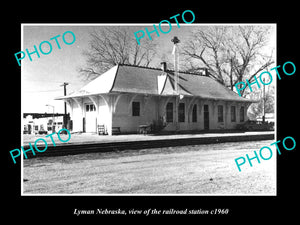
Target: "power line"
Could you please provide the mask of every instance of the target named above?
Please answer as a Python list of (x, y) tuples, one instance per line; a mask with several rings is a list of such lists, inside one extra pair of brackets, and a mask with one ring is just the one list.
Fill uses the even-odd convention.
[[(37, 82), (52, 83), (63, 83), (63, 81), (56, 81), (42, 80), (35, 80), (29, 79), (31, 80), (24, 80), (24, 82)], [(82, 84), (85, 82), (81, 82), (79, 81), (77, 82), (72, 82), (68, 84)]]

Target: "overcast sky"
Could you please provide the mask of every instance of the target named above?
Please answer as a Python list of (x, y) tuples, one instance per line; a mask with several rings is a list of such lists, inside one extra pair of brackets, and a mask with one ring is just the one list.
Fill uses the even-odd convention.
[[(64, 82), (68, 82), (67, 90), (67, 94), (82, 87), (85, 83), (79, 75), (78, 68), (85, 65), (85, 59), (81, 51), (88, 49), (89, 33), (95, 26), (81, 24), (79, 25), (64, 25), (54, 24), (50, 25), (36, 24), (23, 24), (23, 36), (22, 51), (28, 48), (29, 52), (34, 51), (34, 44), (38, 48), (41, 41), (49, 41), (52, 45), (52, 52), (47, 55), (40, 54), (40, 58), (35, 54), (31, 55), (33, 61), (29, 60), (28, 55), (22, 62), (21, 70), (22, 82), (22, 111), (28, 113), (38, 112), (41, 113), (47, 112), (52, 113), (52, 107), (47, 107), (46, 104), (55, 106), (55, 113), (63, 113), (63, 101), (53, 99), (63, 95), (63, 87), (59, 86)], [(178, 36), (182, 43), (187, 39), (191, 30), (199, 26), (201, 24), (192, 24), (188, 26), (182, 23), (179, 29), (176, 24), (172, 24), (172, 30), (167, 34), (160, 33), (160, 37), (156, 37), (159, 46), (158, 48), (161, 53), (171, 54), (173, 46), (171, 40), (174, 36)], [(71, 45), (67, 45), (62, 41), (61, 36), (65, 31), (72, 31), (76, 37), (76, 41)], [(134, 30), (132, 34), (134, 38), (134, 31), (144, 30), (145, 25), (140, 25), (129, 28)], [(57, 35), (61, 35), (58, 39), (61, 49), (58, 49), (55, 41), (49, 39)], [(159, 66), (160, 58), (156, 58), (154, 65)], [(152, 24), (149, 24), (148, 29), (151, 30)], [(273, 34), (271, 39), (275, 40), (275, 35)], [(65, 36), (72, 40), (71, 35)], [(47, 44), (43, 45), (46, 51)], [(101, 27), (101, 24), (96, 25)]]

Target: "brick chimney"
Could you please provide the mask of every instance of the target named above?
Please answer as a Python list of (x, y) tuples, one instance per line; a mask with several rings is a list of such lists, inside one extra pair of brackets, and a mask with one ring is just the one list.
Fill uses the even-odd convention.
[[(158, 93), (161, 94), (165, 85), (167, 77), (167, 73), (166, 73), (162, 73), (158, 75), (157, 80), (158, 89)], [(167, 70), (167, 66), (166, 62), (161, 62), (161, 70), (164, 72), (168, 71)]]
[(167, 63), (165, 62), (161, 62), (161, 67), (162, 71), (166, 72), (167, 70)]

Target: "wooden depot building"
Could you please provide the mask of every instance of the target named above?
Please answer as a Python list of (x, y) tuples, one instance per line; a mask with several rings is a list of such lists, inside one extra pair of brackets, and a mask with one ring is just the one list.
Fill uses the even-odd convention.
[(57, 98), (56, 99), (63, 100), (68, 103), (72, 124), (72, 132), (97, 132), (100, 127), (104, 129), (104, 133), (111, 135), (115, 131), (123, 133), (136, 133), (140, 126), (147, 126), (151, 124), (162, 124), (161, 130), (166, 131), (181, 131), (227, 129), (234, 129), (237, 124), (247, 121), (247, 109), (253, 101), (252, 100), (241, 97), (209, 76), (205, 70), (200, 74), (181, 72), (175, 72), (167, 69), (166, 63), (162, 63), (162, 68), (153, 68), (121, 64), (116, 65), (84, 86), (79, 90), (69, 95)]

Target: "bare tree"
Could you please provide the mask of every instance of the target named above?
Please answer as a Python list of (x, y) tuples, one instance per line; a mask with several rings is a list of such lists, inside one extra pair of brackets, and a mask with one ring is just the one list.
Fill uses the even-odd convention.
[(265, 87), (266, 88), (265, 95), (263, 95), (263, 91), (261, 89), (257, 89), (257, 87), (253, 92), (249, 93), (251, 95), (251, 99), (259, 100), (257, 101), (259, 102), (251, 104), (248, 111), (249, 118), (253, 120), (260, 116), (263, 116), (263, 111), (265, 111), (265, 113), (274, 113), (275, 95), (275, 87), (274, 85), (270, 85)]
[[(248, 79), (251, 83), (257, 74), (267, 68), (274, 63), (272, 53), (268, 55), (263, 54), (264, 47), (267, 45), (270, 31), (270, 27), (266, 26), (210, 26), (208, 27), (203, 27), (195, 31), (183, 47), (183, 53), (189, 63), (185, 64), (189, 67), (185, 68), (190, 71), (196, 71), (203, 65), (207, 68), (210, 75), (215, 79), (233, 90), (234, 85), (241, 81)], [(244, 90), (240, 93), (244, 95)]]
[(83, 51), (83, 54), (86, 58), (86, 66), (79, 69), (80, 74), (88, 80), (92, 79), (106, 71), (113, 66), (119, 64), (125, 64), (145, 66), (149, 66), (153, 58), (156, 53), (156, 44), (154, 40), (150, 41), (144, 40), (142, 44), (138, 45), (136, 41), (132, 36), (132, 33), (128, 27), (122, 27), (114, 26), (112, 27), (102, 27), (97, 30), (95, 28), (90, 34), (89, 49)]

